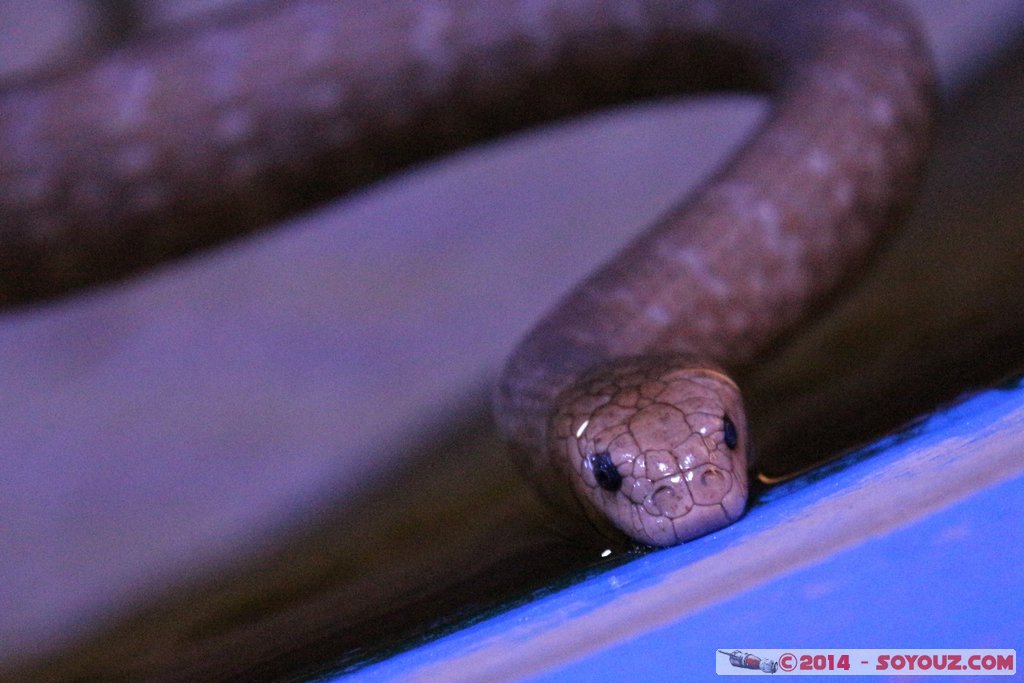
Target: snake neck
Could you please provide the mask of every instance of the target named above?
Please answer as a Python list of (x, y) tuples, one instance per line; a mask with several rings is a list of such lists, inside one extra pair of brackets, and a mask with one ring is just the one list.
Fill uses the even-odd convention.
[(697, 192), (677, 204), (664, 217), (572, 291), (519, 344), (503, 370), (496, 396), (496, 412), (503, 431), (524, 450), (542, 453), (555, 400), (582, 373), (618, 357), (663, 352), (697, 354), (730, 369), (742, 368), (813, 313), (828, 296), (855, 274), (906, 209), (917, 188), (931, 135), (934, 89), (930, 60), (919, 35), (900, 9), (884, 2), (759, 3), (744, 16), (726, 3), (703, 3), (699, 21), (680, 10), (675, 25), (681, 54), (693, 49), (694, 40), (707, 49), (727, 45), (719, 74), (724, 89), (753, 73), (752, 87), (767, 89), (771, 107), (766, 121), (734, 159)]

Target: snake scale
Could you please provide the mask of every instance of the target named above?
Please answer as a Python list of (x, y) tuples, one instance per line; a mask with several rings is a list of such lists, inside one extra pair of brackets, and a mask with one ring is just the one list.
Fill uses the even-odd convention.
[(739, 519), (746, 503), (749, 439), (740, 393), (724, 371), (743, 366), (802, 320), (865, 261), (880, 237), (906, 209), (917, 185), (932, 126), (934, 76), (924, 44), (903, 8), (878, 0), (397, 0), (389, 2), (298, 0), (249, 6), (243, 15), (226, 15), (142, 38), (61, 75), (20, 83), (0, 92), (0, 301), (8, 307), (59, 296), (251, 231), (432, 156), (535, 124), (633, 100), (723, 89), (767, 93), (772, 108), (765, 122), (727, 166), (568, 294), (515, 348), (498, 382), (495, 416), (519, 467), (561, 514), (586, 517), (603, 532), (650, 545), (673, 545)]

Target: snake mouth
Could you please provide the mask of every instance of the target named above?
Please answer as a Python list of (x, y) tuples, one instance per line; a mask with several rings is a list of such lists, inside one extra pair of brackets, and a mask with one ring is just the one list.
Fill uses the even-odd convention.
[(599, 486), (579, 487), (580, 499), (594, 527), (624, 534), (640, 545), (663, 547), (690, 541), (728, 526), (742, 517), (746, 507), (746, 469), (732, 471), (710, 464), (653, 481), (624, 477), (620, 490), (613, 492)]
[(737, 474), (711, 464), (707, 464), (648, 484), (648, 493), (640, 500), (630, 501), (626, 515), (619, 515), (615, 522), (620, 529), (640, 542), (654, 546), (674, 545), (718, 530), (734, 522), (742, 516), (746, 506), (746, 498), (743, 474)]
[(687, 471), (683, 474), (666, 477), (654, 483), (653, 491), (644, 497), (642, 507), (649, 514), (663, 516), (674, 519), (690, 513), (695, 506), (711, 506), (722, 504), (728, 497), (735, 483), (731, 473), (711, 464), (705, 464)]

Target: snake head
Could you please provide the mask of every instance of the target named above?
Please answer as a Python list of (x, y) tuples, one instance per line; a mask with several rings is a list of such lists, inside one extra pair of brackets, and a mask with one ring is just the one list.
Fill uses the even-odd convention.
[(606, 532), (610, 527), (640, 543), (655, 546), (674, 545), (724, 527), (741, 517), (746, 503), (749, 440), (741, 396), (736, 384), (714, 366), (680, 354), (621, 360), (588, 373), (559, 397), (549, 430), (549, 454), (556, 468), (568, 478), (574, 493), (593, 523)]

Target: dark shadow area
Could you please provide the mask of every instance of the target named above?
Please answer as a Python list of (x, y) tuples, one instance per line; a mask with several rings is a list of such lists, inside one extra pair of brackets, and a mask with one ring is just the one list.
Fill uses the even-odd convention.
[(869, 441), (965, 393), (989, 386), (1024, 369), (1024, 165), (1024, 40), (949, 102), (942, 116), (928, 175), (913, 214), (865, 277), (832, 311), (777, 351), (771, 361), (757, 367), (743, 380), (763, 471), (777, 477)]
[(531, 489), (513, 469), (494, 430), (482, 395), (419, 450), (410, 452), (408, 464), (383, 487), (367, 491), (360, 499), (327, 503), (319, 519), (298, 527), (259, 561), (204, 584), (181, 586), (94, 638), (64, 652), (41, 667), (12, 675), (14, 680), (280, 680), (354, 666), (391, 654), (480, 618), (581, 578), (587, 569), (598, 566), (602, 540), (587, 532), (570, 538), (555, 531)]

